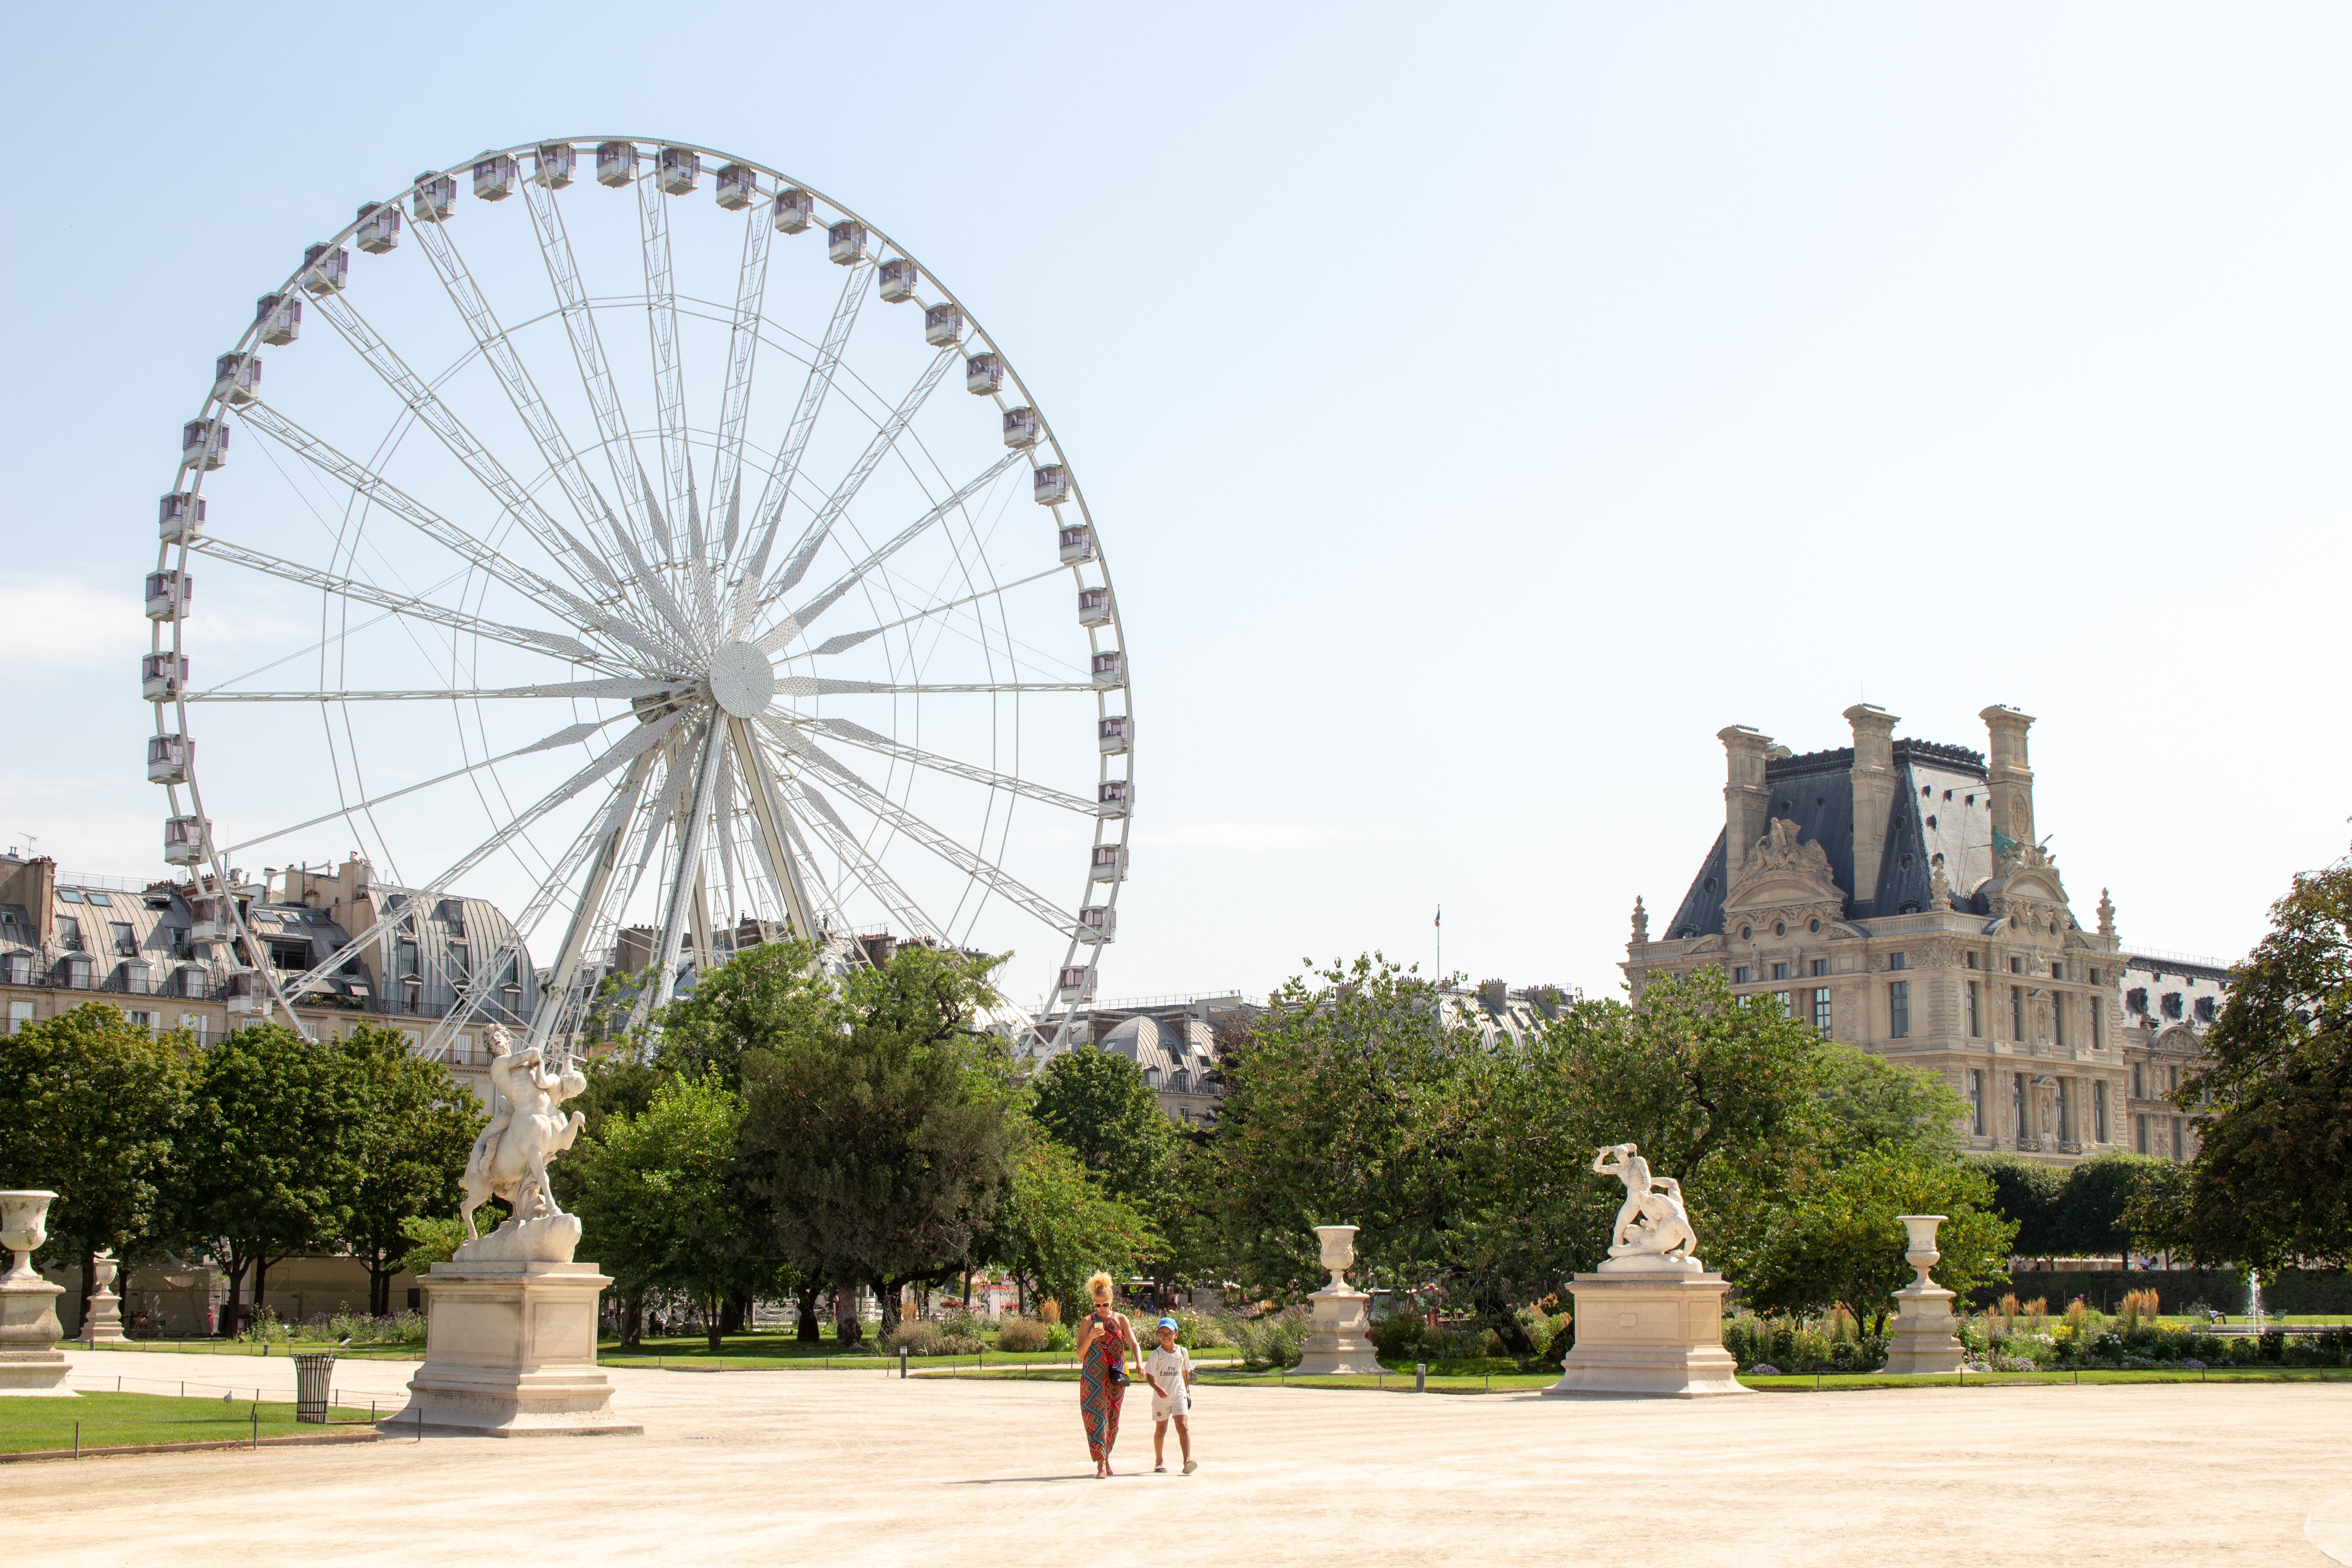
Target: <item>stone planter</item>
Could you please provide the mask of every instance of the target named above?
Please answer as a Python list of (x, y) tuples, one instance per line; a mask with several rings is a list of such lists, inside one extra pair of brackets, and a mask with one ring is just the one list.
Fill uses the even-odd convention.
[(120, 1268), (110, 1248), (96, 1252), (93, 1261), (93, 1287), (84, 1321), (81, 1340), (90, 1345), (127, 1343), (121, 1319), (119, 1296), (111, 1288)]
[(1328, 1286), (1310, 1295), (1313, 1328), (1303, 1348), (1302, 1359), (1296, 1372), (1300, 1375), (1372, 1373), (1381, 1371), (1369, 1335), (1369, 1294), (1350, 1289), (1344, 1279), (1345, 1270), (1354, 1262), (1354, 1238), (1359, 1227), (1349, 1226), (1317, 1226), (1319, 1259), (1331, 1277)]
[(1893, 1294), (1897, 1307), (1885, 1373), (1895, 1375), (1952, 1373), (1961, 1366), (1965, 1352), (1955, 1334), (1957, 1324), (1949, 1306), (1955, 1294), (1934, 1284), (1928, 1272), (1942, 1256), (1936, 1247), (1936, 1231), (1947, 1215), (1897, 1215), (1906, 1228), (1909, 1242), (1905, 1258), (1916, 1270), (1916, 1281)]
[(54, 1306), (64, 1289), (43, 1279), (31, 1264), (30, 1255), (47, 1240), (46, 1215), (56, 1193), (39, 1190), (0, 1191), (0, 1245), (15, 1254), (14, 1265), (0, 1279), (0, 1395), (76, 1397), (75, 1391), (65, 1385), (68, 1366), (65, 1357), (54, 1348), (62, 1330)]

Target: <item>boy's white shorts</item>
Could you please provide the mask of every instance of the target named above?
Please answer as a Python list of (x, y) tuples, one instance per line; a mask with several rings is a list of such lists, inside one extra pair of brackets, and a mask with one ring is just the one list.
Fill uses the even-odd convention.
[(1168, 1396), (1154, 1395), (1152, 1399), (1152, 1417), (1155, 1422), (1188, 1415), (1191, 1404), (1190, 1391), (1180, 1386)]

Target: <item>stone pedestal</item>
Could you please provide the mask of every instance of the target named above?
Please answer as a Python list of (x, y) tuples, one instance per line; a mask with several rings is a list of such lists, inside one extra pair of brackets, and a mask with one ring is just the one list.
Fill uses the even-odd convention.
[(1302, 1357), (1296, 1371), (1298, 1375), (1374, 1373), (1382, 1370), (1376, 1360), (1376, 1351), (1369, 1336), (1369, 1294), (1349, 1289), (1327, 1289), (1311, 1294), (1312, 1331), (1304, 1344)]
[(93, 1288), (84, 1320), (81, 1339), (91, 1345), (128, 1343), (121, 1323), (119, 1297), (111, 1289), (120, 1268), (110, 1248), (96, 1253), (93, 1265)]
[(1548, 1397), (1580, 1394), (1685, 1398), (1750, 1393), (1736, 1380), (1737, 1361), (1721, 1344), (1722, 1302), (1729, 1286), (1720, 1274), (1707, 1273), (1697, 1260), (1632, 1257), (1611, 1259), (1601, 1272), (1573, 1277), (1574, 1342), (1559, 1382), (1544, 1392)]
[(644, 1429), (611, 1411), (611, 1384), (596, 1365), (597, 1297), (611, 1282), (593, 1263), (472, 1260), (436, 1264), (424, 1278), (428, 1328), (427, 1358), (409, 1384), (411, 1400), (400, 1413), (379, 1424), (389, 1433), (435, 1433), (507, 1436), (635, 1435)]
[(1315, 1226), (1318, 1238), (1318, 1257), (1331, 1276), (1328, 1287), (1310, 1295), (1313, 1329), (1302, 1348), (1302, 1359), (1296, 1372), (1300, 1375), (1369, 1374), (1382, 1372), (1369, 1335), (1369, 1294), (1349, 1288), (1343, 1274), (1354, 1260), (1354, 1238), (1359, 1227), (1349, 1226)]
[(1890, 1375), (1950, 1373), (1961, 1367), (1966, 1351), (1955, 1336), (1958, 1325), (1950, 1308), (1955, 1293), (1934, 1285), (1928, 1271), (1941, 1257), (1935, 1246), (1935, 1231), (1946, 1216), (1940, 1215), (1898, 1215), (1908, 1230), (1910, 1246), (1905, 1256), (1917, 1274), (1913, 1284), (1893, 1293), (1897, 1306), (1885, 1372)]
[(0, 1276), (0, 1396), (79, 1397), (65, 1383), (69, 1368), (65, 1356), (54, 1349), (62, 1329), (54, 1306), (65, 1289), (42, 1278), (31, 1264), (30, 1254), (47, 1241), (46, 1213), (57, 1194), (47, 1191), (0, 1191), (0, 1243), (15, 1254), (13, 1267)]

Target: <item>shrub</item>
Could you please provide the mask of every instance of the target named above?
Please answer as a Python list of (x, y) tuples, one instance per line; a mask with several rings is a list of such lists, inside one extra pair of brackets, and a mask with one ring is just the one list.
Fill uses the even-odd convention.
[[(1169, 1314), (1176, 1319), (1178, 1342), (1188, 1349), (1194, 1350), (1225, 1346), (1228, 1342), (1224, 1328), (1216, 1317), (1190, 1308), (1181, 1308)], [(1146, 1345), (1156, 1343), (1155, 1336), (1148, 1332), (1145, 1337)]]
[(1057, 1301), (1050, 1298), (1038, 1302), (1037, 1320), (1048, 1325), (1060, 1325), (1062, 1319), (1061, 1310)]
[(1047, 1323), (1046, 1328), (1046, 1349), (1050, 1351), (1066, 1351), (1071, 1349), (1076, 1342), (1070, 1330), (1057, 1323)]
[(950, 1333), (941, 1322), (928, 1320), (908, 1319), (903, 1321), (884, 1341), (885, 1351), (896, 1351), (903, 1347), (915, 1356), (972, 1355), (982, 1352), (983, 1342), (975, 1337)]
[(1396, 1313), (1374, 1324), (1370, 1334), (1381, 1363), (1398, 1368), (1437, 1358), (1443, 1342), (1418, 1313)]
[(1246, 1364), (1262, 1367), (1287, 1367), (1298, 1364), (1310, 1327), (1307, 1312), (1298, 1307), (1237, 1321), (1234, 1324), (1234, 1339)]
[(1003, 1321), (996, 1335), (996, 1349), (1004, 1353), (1034, 1353), (1048, 1349), (1052, 1331), (1047, 1325), (1035, 1321), (1017, 1318)]

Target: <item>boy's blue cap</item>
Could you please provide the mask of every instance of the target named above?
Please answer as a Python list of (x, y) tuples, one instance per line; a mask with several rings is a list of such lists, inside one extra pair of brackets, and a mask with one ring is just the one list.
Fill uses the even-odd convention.
[(1181, 1327), (1173, 1317), (1163, 1317), (1159, 1321), (1158, 1327), (1172, 1330), (1176, 1330)]

